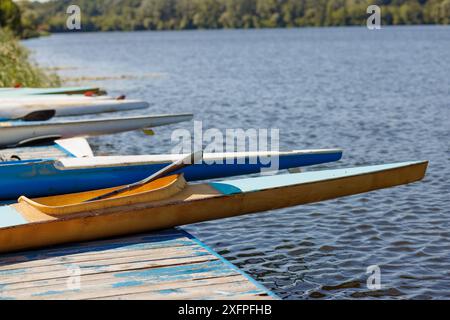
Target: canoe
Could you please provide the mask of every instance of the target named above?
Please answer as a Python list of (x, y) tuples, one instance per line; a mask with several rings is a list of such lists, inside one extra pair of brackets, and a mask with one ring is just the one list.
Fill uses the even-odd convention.
[[(122, 156), (79, 158), (66, 158), (55, 160), (43, 160), (21, 161), (0, 163), (0, 200), (17, 199), (21, 194), (30, 197), (38, 197), (106, 188), (139, 181), (175, 161), (185, 157), (187, 155), (144, 155), (142, 156)], [(295, 168), (341, 160), (343, 150), (337, 149), (329, 149), (327, 150), (296, 150), (288, 152), (252, 152), (213, 154), (205, 154), (203, 163), (190, 166), (182, 170), (187, 181), (203, 180), (248, 174), (259, 173), (263, 170), (278, 170)]]
[(85, 201), (114, 190), (114, 188), (42, 198), (31, 199), (21, 196), (16, 204), (0, 207), (0, 252), (7, 252), (77, 241), (82, 241), (161, 229), (188, 224), (316, 202), (414, 182), (422, 179), (425, 174), (428, 161), (379, 165), (364, 167), (278, 175), (198, 184), (187, 183), (182, 175), (173, 175), (157, 180), (107, 199), (95, 201)]
[(87, 92), (100, 93), (100, 89), (97, 87), (91, 87), (87, 86), (85, 87), (70, 87), (48, 88), (0, 88), (0, 95), (31, 95), (52, 94), (84, 94)]
[(63, 139), (84, 136), (92, 136), (116, 133), (177, 123), (185, 121), (189, 121), (193, 118), (192, 114), (172, 114), (167, 115), (139, 116), (116, 118), (109, 118), (103, 119), (48, 122), (0, 122), (0, 147), (17, 146), (30, 144), (50, 140)]
[(14, 148), (0, 149), (0, 166), (16, 163), (26, 163), (30, 161), (35, 161), (35, 159), (54, 159), (59, 158), (94, 157), (93, 151), (85, 138), (77, 137), (79, 138), (62, 139), (51, 142), (47, 144), (32, 146), (27, 146)]
[(148, 108), (150, 106), (147, 102), (139, 100), (122, 100), (91, 97), (69, 97), (60, 98), (45, 98), (31, 99), (27, 98), (23, 99), (0, 99), (0, 120), (8, 120), (21, 119), (33, 112), (37, 112), (41, 111), (50, 110), (54, 111), (54, 116), (72, 116), (110, 112), (123, 111)]

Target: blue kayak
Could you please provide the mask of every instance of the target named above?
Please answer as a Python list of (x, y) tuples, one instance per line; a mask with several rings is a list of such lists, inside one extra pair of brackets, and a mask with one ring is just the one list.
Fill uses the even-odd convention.
[[(158, 171), (184, 155), (145, 155), (143, 156), (126, 156), (71, 158), (40, 160), (12, 161), (0, 163), (0, 200), (16, 199), (22, 195), (29, 197), (38, 197), (79, 192), (107, 188), (139, 181)], [(322, 150), (300, 150), (285, 152), (254, 152), (211, 154), (205, 154), (203, 163), (190, 166), (183, 169), (184, 176), (187, 181), (203, 180), (234, 176), (268, 172), (275, 170), (289, 169), (331, 162), (340, 160), (342, 156), (342, 149), (324, 149)]]

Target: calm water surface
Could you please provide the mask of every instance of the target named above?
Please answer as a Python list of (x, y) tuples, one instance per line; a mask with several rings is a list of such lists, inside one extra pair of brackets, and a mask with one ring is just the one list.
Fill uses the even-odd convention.
[[(205, 128), (280, 128), (280, 147), (285, 149), (342, 147), (345, 151), (343, 161), (327, 167), (361, 165), (410, 160), (429, 159), (430, 165), (426, 179), (421, 183), (300, 207), (188, 226), (186, 229), (285, 299), (346, 298), (402, 299), (407, 298), (450, 298), (450, 27), (398, 27), (372, 31), (362, 28), (223, 31), (111, 33), (58, 35), (26, 42), (41, 65), (61, 68), (58, 72), (74, 84), (92, 84), (107, 87), (112, 95), (122, 94), (151, 101), (151, 113), (194, 112), (197, 120), (203, 120)], [(127, 154), (168, 153), (173, 146), (169, 137), (174, 128), (192, 129), (192, 122), (156, 130), (157, 136), (149, 137), (137, 132), (90, 139), (98, 155), (108, 153)], [(382, 275), (382, 290), (368, 291), (366, 267), (379, 264)]]

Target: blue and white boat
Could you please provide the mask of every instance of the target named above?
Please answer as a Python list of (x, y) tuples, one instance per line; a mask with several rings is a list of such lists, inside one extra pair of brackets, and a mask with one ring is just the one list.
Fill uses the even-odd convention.
[[(107, 188), (135, 182), (145, 178), (186, 155), (145, 155), (141, 156), (119, 156), (49, 159), (17, 161), (11, 161), (0, 163), (0, 200), (16, 199), (20, 196), (37, 197), (86, 191)], [(254, 152), (211, 154), (205, 154), (202, 163), (189, 166), (182, 170), (187, 181), (202, 180), (259, 173), (263, 171), (289, 169), (331, 162), (340, 160), (342, 156), (342, 149), (323, 149), (319, 150), (298, 150), (286, 152)]]

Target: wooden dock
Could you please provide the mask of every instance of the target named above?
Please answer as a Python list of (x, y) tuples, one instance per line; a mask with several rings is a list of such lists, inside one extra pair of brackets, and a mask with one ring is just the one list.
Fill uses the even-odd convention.
[(0, 256), (0, 299), (70, 299), (98, 299), (102, 300), (117, 299), (243, 299), (277, 299), (275, 295), (227, 261), (193, 236), (181, 229), (177, 228), (155, 233), (151, 233), (99, 241), (73, 244), (41, 250), (4, 255)]

